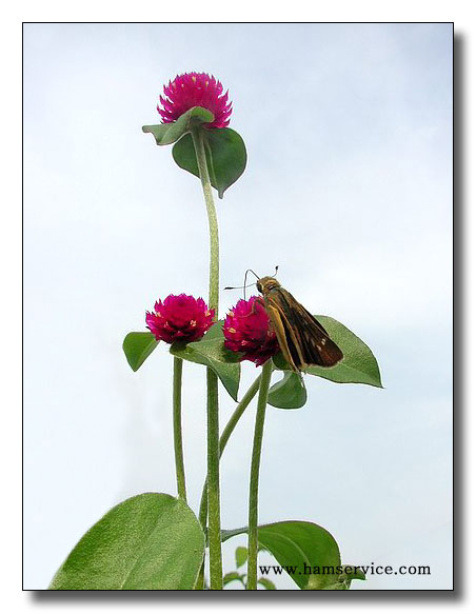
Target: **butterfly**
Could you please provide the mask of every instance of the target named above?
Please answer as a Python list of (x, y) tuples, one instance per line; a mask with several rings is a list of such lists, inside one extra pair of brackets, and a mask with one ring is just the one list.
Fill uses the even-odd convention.
[(258, 290), (261, 294), (265, 309), (273, 325), (277, 338), (279, 346), (286, 360), (294, 371), (298, 373), (310, 366), (331, 367), (343, 360), (343, 353), (316, 318), (287, 291), (281, 285), (274, 277), (268, 277), (258, 278), (256, 285)]

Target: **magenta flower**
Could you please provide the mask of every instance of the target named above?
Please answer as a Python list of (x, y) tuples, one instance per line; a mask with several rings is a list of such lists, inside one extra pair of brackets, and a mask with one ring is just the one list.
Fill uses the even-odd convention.
[(159, 300), (155, 305), (154, 312), (146, 312), (146, 324), (157, 340), (162, 340), (168, 343), (172, 343), (176, 341), (190, 342), (199, 340), (214, 323), (214, 309), (209, 309), (202, 298), (196, 299), (192, 296), (181, 294), (177, 295), (169, 295), (163, 302)]
[(164, 88), (164, 97), (160, 96), (160, 103), (163, 108), (158, 105), (157, 109), (164, 123), (172, 123), (192, 107), (199, 106), (207, 109), (213, 113), (215, 118), (213, 122), (204, 125), (208, 128), (223, 128), (228, 126), (232, 110), (232, 103), (228, 101), (228, 92), (222, 95), (223, 85), (213, 77), (205, 73), (197, 73), (193, 72), (179, 75)]
[(247, 300), (239, 300), (235, 307), (227, 314), (224, 324), (225, 347), (231, 351), (242, 353), (241, 360), (250, 360), (258, 366), (262, 365), (270, 358), (279, 352), (279, 345), (269, 318), (262, 301), (261, 297), (254, 296)]

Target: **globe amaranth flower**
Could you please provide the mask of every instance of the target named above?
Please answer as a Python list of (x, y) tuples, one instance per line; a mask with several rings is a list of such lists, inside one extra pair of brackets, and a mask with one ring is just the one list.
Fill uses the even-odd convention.
[(229, 312), (225, 320), (223, 331), (225, 339), (225, 347), (232, 351), (242, 353), (241, 360), (250, 360), (258, 366), (262, 365), (270, 358), (279, 352), (279, 345), (269, 317), (266, 311), (261, 297), (254, 296), (247, 300), (239, 300), (235, 307)]
[(204, 125), (208, 128), (223, 128), (228, 126), (232, 110), (232, 103), (228, 101), (228, 92), (223, 94), (223, 85), (213, 77), (205, 73), (192, 72), (179, 75), (164, 88), (164, 97), (160, 96), (160, 103), (157, 109), (164, 123), (172, 123), (192, 107), (199, 106), (207, 109), (214, 114), (214, 121)]
[(155, 303), (154, 312), (146, 312), (146, 324), (157, 340), (162, 340), (168, 343), (172, 343), (176, 341), (190, 342), (199, 340), (214, 323), (214, 310), (209, 308), (202, 298), (196, 299), (185, 294), (175, 295), (170, 294), (162, 303), (161, 299)]

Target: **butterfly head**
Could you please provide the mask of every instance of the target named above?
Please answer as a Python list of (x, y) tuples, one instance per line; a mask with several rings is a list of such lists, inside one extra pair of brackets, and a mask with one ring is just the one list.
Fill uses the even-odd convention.
[(259, 292), (265, 295), (273, 290), (281, 287), (280, 283), (273, 277), (267, 276), (259, 279), (256, 285)]

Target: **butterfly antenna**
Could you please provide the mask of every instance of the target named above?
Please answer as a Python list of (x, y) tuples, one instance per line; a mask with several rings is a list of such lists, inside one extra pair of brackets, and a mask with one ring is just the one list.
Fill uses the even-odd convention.
[(247, 277), (250, 272), (258, 279), (260, 279), (258, 275), (251, 269), (247, 269), (249, 270), (246, 270), (244, 279), (243, 288), (243, 292), (244, 300), (246, 300), (246, 288), (254, 284), (251, 284), (247, 285)]
[(254, 285), (254, 283), (247, 284), (247, 276), (249, 272), (253, 273), (253, 276), (254, 274), (258, 280), (260, 278), (259, 277), (252, 269), (248, 269), (245, 273), (244, 282), (242, 286), (238, 286), (234, 287), (230, 286), (224, 287), (224, 290), (228, 290), (243, 289), (243, 294), (245, 299), (246, 298), (246, 294), (245, 289)]
[[(241, 285), (239, 286), (234, 287), (230, 286), (227, 286), (222, 289), (226, 290), (230, 290), (243, 289), (243, 286)], [(249, 287), (255, 284), (253, 283), (249, 284), (245, 287)]]

